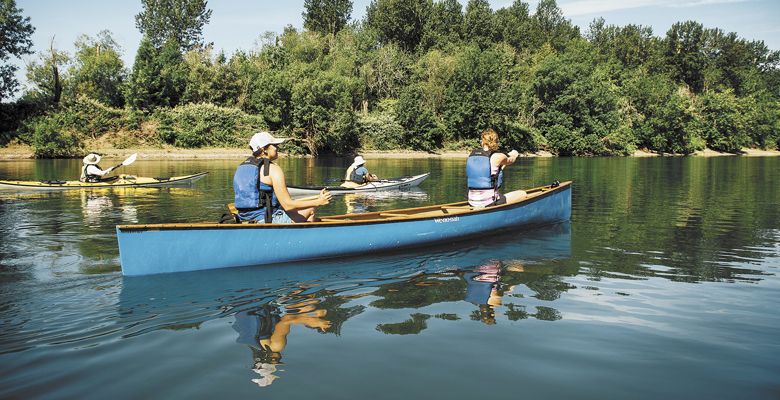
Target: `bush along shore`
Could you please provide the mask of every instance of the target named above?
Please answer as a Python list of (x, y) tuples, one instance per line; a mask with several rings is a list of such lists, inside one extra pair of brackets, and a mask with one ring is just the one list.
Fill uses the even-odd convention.
[[(656, 36), (650, 27), (636, 25), (614, 26), (595, 18), (585, 33), (568, 21), (553, 0), (542, 0), (534, 11), (523, 0), (494, 11), (485, 0), (470, 0), (464, 10), (458, 1), (374, 0), (362, 21), (350, 21), (351, 2), (305, 2), (303, 31), (288, 26), (281, 34), (266, 34), (257, 49), (237, 52), (229, 57), (207, 45), (196, 35), (179, 38), (172, 29), (143, 29), (144, 18), (157, 16), (154, 2), (145, 2), (139, 25), (144, 35), (132, 66), (123, 66), (119, 47), (108, 31), (77, 40), (73, 56), (51, 48), (28, 66), (29, 88), (16, 103), (0, 103), (0, 145), (29, 145), (35, 157), (77, 157), (95, 149), (157, 148), (161, 149), (244, 148), (251, 133), (264, 128), (293, 139), (282, 149), (291, 155), (348, 154), (363, 150), (443, 153), (477, 147), (480, 131), (490, 126), (500, 133), (503, 146), (531, 154), (539, 152), (569, 156), (634, 155), (638, 149), (657, 154), (692, 154), (706, 150), (737, 154), (748, 148), (770, 150), (780, 148), (780, 52), (769, 50), (762, 41), (753, 41), (692, 21), (674, 23), (664, 35)], [(331, 3), (344, 5), (331, 13), (318, 13), (317, 7)], [(202, 27), (209, 18), (192, 19)]]

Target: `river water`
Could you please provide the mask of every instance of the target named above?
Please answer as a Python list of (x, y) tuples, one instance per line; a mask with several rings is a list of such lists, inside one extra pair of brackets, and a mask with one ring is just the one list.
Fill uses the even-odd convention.
[[(660, 398), (777, 399), (780, 394), (780, 158), (568, 158), (522, 159), (507, 171), (506, 188), (534, 187), (556, 180), (574, 180), (572, 222), (468, 242), (387, 255), (132, 278), (121, 276), (114, 226), (129, 223), (216, 221), (232, 197), (231, 178), (238, 160), (182, 161), (138, 161), (123, 172), (143, 176), (166, 176), (208, 171), (210, 175), (190, 187), (42, 193), (0, 191), (0, 398), (253, 398), (386, 399), (409, 398)], [(319, 215), (381, 210), (456, 201), (464, 198), (464, 160), (436, 159), (368, 160), (370, 172), (387, 177), (432, 172), (418, 190), (373, 196), (338, 196)], [(78, 177), (80, 160), (0, 161), (0, 179), (62, 179)], [(349, 161), (336, 158), (279, 160), (292, 184), (318, 184), (339, 179)]]

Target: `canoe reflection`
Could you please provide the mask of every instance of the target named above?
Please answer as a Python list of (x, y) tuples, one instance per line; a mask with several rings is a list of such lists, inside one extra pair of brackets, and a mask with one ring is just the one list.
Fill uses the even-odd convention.
[[(413, 253), (349, 259), (349, 264), (342, 261), (316, 262), (124, 278), (120, 299), (120, 318), (132, 337), (163, 329), (175, 335), (179, 330), (197, 328), (204, 322), (225, 318), (231, 325), (230, 333), (236, 342), (251, 349), (252, 357), (253, 382), (260, 386), (271, 385), (282, 371), (283, 354), (295, 335), (291, 335), (291, 327), (298, 325), (328, 335), (340, 335), (347, 321), (370, 310), (374, 311), (359, 322), (374, 321), (376, 331), (386, 334), (414, 334), (423, 331), (432, 318), (448, 321), (473, 320), (490, 325), (530, 318), (550, 320), (560, 319), (560, 314), (551, 307), (541, 307), (536, 303), (556, 299), (569, 288), (561, 279), (561, 275), (576, 275), (578, 268), (565, 262), (571, 252), (570, 224), (566, 223), (499, 239), (493, 238), (481, 245), (458, 244), (459, 248), (443, 247), (428, 249), (425, 254)], [(383, 313), (377, 311), (383, 309), (408, 310), (410, 319), (400, 321)], [(425, 308), (435, 304), (437, 310), (445, 308), (446, 312), (426, 312)], [(526, 305), (536, 306), (536, 313), (526, 311)]]

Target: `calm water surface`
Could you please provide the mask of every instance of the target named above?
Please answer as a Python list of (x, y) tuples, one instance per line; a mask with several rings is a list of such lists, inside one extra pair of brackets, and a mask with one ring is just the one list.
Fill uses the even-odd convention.
[[(209, 176), (191, 187), (45, 193), (0, 193), (0, 398), (265, 398), (386, 399), (409, 398), (659, 398), (778, 399), (780, 391), (780, 158), (659, 158), (526, 159), (509, 169), (506, 186), (516, 188), (546, 184), (555, 179), (574, 181), (572, 222), (535, 230), (398, 254), (135, 278), (121, 277), (114, 226), (123, 223), (216, 221), (232, 196), (230, 181), (237, 161), (137, 161), (124, 172), (144, 176), (164, 176), (209, 171)], [(465, 160), (369, 160), (367, 167), (383, 177), (432, 172), (419, 190), (388, 195), (337, 197), (320, 215), (379, 210), (462, 200)], [(0, 179), (60, 179), (79, 176), (79, 160), (0, 162)], [(315, 184), (340, 178), (349, 161), (325, 158), (280, 160), (292, 184)]]

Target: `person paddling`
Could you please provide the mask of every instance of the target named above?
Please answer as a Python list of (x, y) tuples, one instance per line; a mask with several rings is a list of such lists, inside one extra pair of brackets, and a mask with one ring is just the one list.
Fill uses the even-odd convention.
[(508, 155), (497, 151), (499, 144), (498, 134), (492, 129), (488, 128), (481, 133), (482, 148), (473, 150), (467, 159), (466, 168), (468, 187), (468, 203), (474, 207), (483, 207), (511, 203), (523, 198), (527, 195), (524, 191), (515, 191), (506, 196), (498, 192), (503, 182), (503, 171), (505, 167), (514, 163), (520, 154), (515, 150), (510, 151)]
[(359, 155), (354, 158), (354, 161), (347, 170), (344, 180), (345, 181), (342, 186), (352, 187), (364, 184), (369, 182), (378, 180), (377, 176), (369, 173), (365, 165), (365, 159)]
[(258, 132), (250, 138), (249, 146), (252, 151), (252, 155), (239, 165), (234, 175), (233, 184), (235, 196), (235, 206), (238, 211), (238, 216), (241, 221), (253, 221), (271, 223), (311, 222), (316, 221), (315, 208), (329, 203), (332, 195), (324, 188), (318, 195), (311, 198), (293, 200), (289, 194), (282, 169), (272, 161), (278, 158), (278, 145), (284, 142), (287, 138), (275, 138), (268, 132)]
[(101, 158), (98, 154), (91, 153), (83, 158), (83, 166), (80, 178), (80, 182), (102, 182), (115, 180), (119, 178), (116, 176), (106, 178), (105, 176), (109, 174), (116, 167), (109, 168), (105, 170), (101, 169), (97, 164), (100, 162)]

